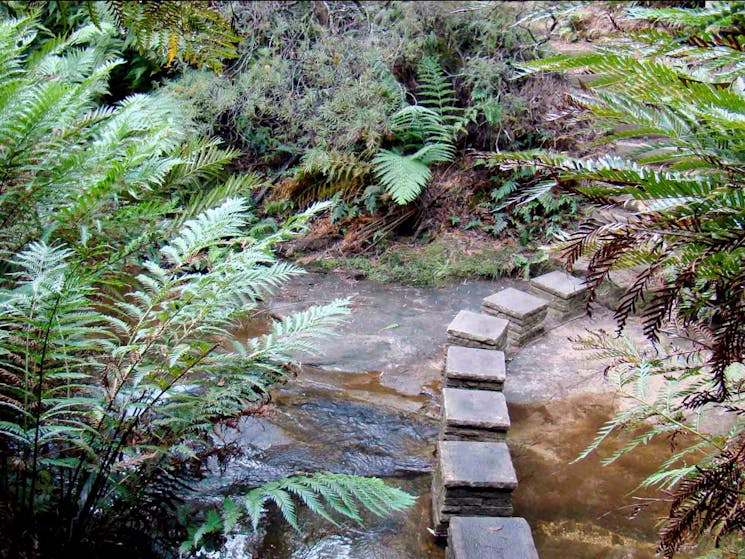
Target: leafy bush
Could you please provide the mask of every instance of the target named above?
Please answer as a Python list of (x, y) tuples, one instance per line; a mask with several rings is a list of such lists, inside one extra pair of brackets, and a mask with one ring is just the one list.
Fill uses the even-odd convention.
[[(529, 165), (549, 181), (528, 194), (536, 197), (554, 184), (617, 210), (612, 212), (597, 212), (558, 245), (570, 268), (580, 256), (589, 256), (587, 280), (590, 304), (597, 289), (613, 269), (634, 268), (635, 279), (621, 298), (615, 315), (620, 331), (640, 303), (647, 302), (642, 312), (645, 335), (657, 343), (663, 330), (676, 333), (693, 345), (689, 351), (672, 353), (672, 361), (630, 358), (607, 347), (609, 343), (595, 344), (629, 368), (622, 377), (622, 385), (655, 373), (678, 385), (671, 394), (670, 409), (654, 401), (642, 411), (641, 419), (652, 418), (659, 422), (640, 442), (660, 433), (670, 435), (691, 431), (680, 418), (718, 406), (736, 418), (736, 428), (721, 439), (708, 438), (702, 455), (682, 452), (695, 466), (677, 472), (669, 461), (652, 481), (670, 489), (673, 501), (669, 517), (662, 528), (659, 551), (671, 558), (685, 542), (710, 534), (717, 542), (727, 536), (741, 539), (745, 518), (742, 488), (745, 484), (745, 440), (741, 424), (743, 384), (735, 373), (745, 358), (745, 306), (742, 287), (745, 173), (743, 156), (745, 100), (741, 69), (745, 68), (745, 6), (740, 3), (719, 3), (700, 9), (665, 8), (632, 10), (630, 16), (664, 24), (645, 32), (622, 36), (587, 55), (552, 57), (529, 66), (536, 71), (582, 71), (583, 90), (571, 96), (578, 116), (589, 115), (604, 129), (606, 142), (616, 142), (631, 157), (609, 156), (580, 159), (554, 153), (498, 154), (491, 159), (505, 166)], [(621, 211), (629, 199), (636, 202), (634, 212)], [(639, 424), (632, 412), (629, 423)]]
[[(221, 134), (249, 152), (254, 165), (269, 165), (273, 171), (285, 174), (300, 162), (296, 185), (281, 190), (281, 195), (298, 195), (303, 203), (313, 197), (313, 188), (334, 189), (335, 181), (308, 162), (318, 159), (305, 153), (322, 154), (329, 160), (368, 163), (384, 148), (389, 161), (397, 139), (396, 121), (407, 98), (440, 114), (445, 125), (452, 127), (460, 143), (472, 147), (493, 147), (496, 136), (513, 146), (521, 140), (509, 131), (508, 121), (524, 111), (507, 93), (513, 73), (505, 59), (531, 57), (529, 33), (511, 25), (515, 6), (483, 4), (475, 7), (465, 3), (417, 2), (366, 3), (338, 2), (331, 4), (264, 2), (246, 2), (230, 7), (236, 26), (244, 36), (240, 60), (222, 77), (189, 72), (168, 88), (206, 108), (201, 116), (206, 126), (218, 122)], [(409, 193), (421, 188), (425, 168), (420, 158), (398, 159), (392, 168), (407, 168), (417, 178), (403, 190)], [(375, 175), (368, 174), (361, 188), (375, 184)], [(344, 198), (349, 202), (362, 192), (358, 189)], [(349, 185), (341, 180), (337, 188), (346, 192)], [(411, 156), (418, 148), (400, 155)]]
[[(349, 313), (346, 300), (316, 307), (274, 323), (269, 335), (239, 340), (233, 332), (276, 289), (301, 270), (275, 259), (271, 248), (301, 232), (312, 215), (328, 207), (318, 204), (277, 229), (254, 218), (243, 195), (259, 182), (253, 176), (227, 176), (224, 168), (238, 153), (220, 148), (218, 140), (194, 138), (194, 129), (172, 99), (162, 94), (132, 96), (111, 107), (98, 105), (112, 68), (119, 63), (110, 25), (87, 25), (67, 37), (32, 49), (37, 34), (32, 20), (1, 20), (0, 27), (0, 173), (2, 177), (0, 247), (5, 272), (0, 289), (0, 546), (10, 556), (41, 557), (116, 553), (123, 542), (129, 555), (153, 556), (155, 546), (167, 553), (173, 537), (183, 536), (174, 511), (200, 471), (194, 466), (210, 452), (210, 428), (250, 412), (267, 400), (269, 388), (291, 376), (296, 358)], [(228, 529), (243, 515), (258, 523), (267, 502), (274, 502), (292, 524), (295, 498), (323, 516), (359, 519), (358, 504), (379, 514), (409, 506), (413, 498), (374, 479), (319, 473), (277, 482), (248, 493), (240, 503), (226, 501), (224, 511), (209, 513), (206, 524), (191, 531), (186, 550), (199, 545), (210, 530)], [(213, 522), (223, 513), (226, 522)]]
[(491, 178), (500, 185), (490, 191), (488, 200), (479, 205), (491, 215), (492, 223), (484, 228), (497, 237), (503, 234), (507, 234), (518, 239), (523, 246), (554, 240), (554, 237), (572, 226), (573, 222), (577, 219), (578, 209), (576, 199), (566, 193), (558, 193), (551, 190), (544, 190), (534, 197), (525, 198), (520, 195), (521, 190), (535, 186), (540, 180), (531, 169), (519, 169), (508, 173), (506, 180), (502, 172)]

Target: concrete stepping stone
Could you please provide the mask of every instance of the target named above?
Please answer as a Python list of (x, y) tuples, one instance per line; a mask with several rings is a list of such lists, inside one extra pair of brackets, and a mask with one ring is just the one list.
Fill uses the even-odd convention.
[(508, 324), (506, 320), (462, 309), (448, 326), (448, 343), (467, 347), (487, 349), (504, 349), (506, 342), (506, 337)]
[(506, 378), (505, 357), (504, 352), (500, 351), (464, 347), (456, 345), (452, 345), (448, 347), (445, 369), (445, 386), (456, 388), (472, 388), (484, 390), (502, 390)]
[(433, 509), (434, 531), (437, 536), (446, 536), (448, 524), (452, 516), (509, 516), (513, 513), (512, 500), (512, 493), (517, 486), (517, 480), (508, 448), (503, 442), (450, 441), (442, 440), (438, 442), (438, 458), (433, 475)]
[(514, 288), (507, 288), (486, 298), (482, 302), (482, 311), (486, 313), (509, 321), (508, 334), (508, 343), (512, 346), (520, 346), (543, 333), (544, 323), (549, 306), (549, 301)]
[(443, 439), (448, 440), (463, 440), (504, 441), (510, 426), (510, 422), (504, 394), (500, 392), (455, 388), (443, 388)]
[(530, 280), (531, 290), (534, 294), (549, 300), (550, 308), (557, 313), (562, 320), (581, 316), (585, 310), (584, 300), (587, 290), (584, 280), (562, 271), (554, 271)]
[(477, 517), (453, 517), (450, 522), (448, 533), (448, 546), (446, 559), (539, 559), (530, 528), (526, 520), (521, 518)]

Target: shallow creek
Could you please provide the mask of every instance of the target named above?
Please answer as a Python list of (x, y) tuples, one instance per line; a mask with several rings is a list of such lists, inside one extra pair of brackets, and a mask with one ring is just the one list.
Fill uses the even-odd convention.
[[(439, 432), (440, 372), (443, 365), (447, 324), (460, 309), (478, 310), (481, 298), (517, 281), (471, 282), (440, 289), (422, 289), (350, 280), (334, 275), (309, 274), (280, 294), (270, 311), (279, 316), (339, 297), (354, 296), (354, 313), (339, 338), (324, 342), (318, 357), (310, 358), (296, 380), (278, 390), (265, 415), (243, 418), (236, 427), (215, 434), (217, 442), (241, 446), (244, 455), (222, 470), (211, 464), (214, 473), (201, 488), (211, 495), (237, 494), (253, 485), (282, 476), (319, 469), (381, 477), (419, 497), (415, 508), (384, 520), (370, 518), (363, 527), (349, 524), (337, 528), (311, 515), (301, 515), (304, 531), (301, 535), (279, 521), (255, 535), (230, 538), (222, 557), (276, 559), (441, 559), (445, 554), (426, 530), (430, 525), (429, 495), (434, 446)], [(662, 504), (629, 493), (666, 455), (666, 446), (652, 446), (609, 467), (601, 467), (597, 456), (570, 465), (616, 407), (597, 365), (572, 351), (567, 338), (589, 327), (611, 327), (610, 312), (598, 312), (592, 322), (585, 318), (551, 330), (545, 337), (522, 351), (509, 363), (506, 391), (512, 423), (508, 440), (520, 484), (514, 498), (516, 514), (529, 519), (542, 558), (653, 558), (656, 520), (665, 510)]]

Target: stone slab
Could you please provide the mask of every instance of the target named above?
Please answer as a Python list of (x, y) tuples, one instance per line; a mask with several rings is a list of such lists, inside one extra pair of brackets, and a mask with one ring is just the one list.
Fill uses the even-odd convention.
[(494, 311), (508, 316), (518, 322), (525, 322), (534, 316), (545, 312), (549, 304), (546, 300), (514, 288), (507, 288), (484, 299), (482, 303), (482, 309), (485, 311)]
[(506, 432), (510, 426), (508, 411), (504, 395), (500, 392), (451, 388), (443, 388), (443, 417), (446, 428), (450, 426), (478, 428), (486, 430)]
[(546, 292), (559, 298), (565, 300), (582, 296), (587, 290), (583, 280), (572, 275), (566, 272), (558, 271), (553, 271), (530, 280), (531, 286), (541, 291)]
[(500, 339), (498, 343), (493, 343), (481, 342), (451, 335), (448, 335), (447, 340), (447, 344), (469, 348), (491, 350), (502, 350), (505, 348), (506, 336)]
[(456, 316), (447, 328), (448, 336), (483, 343), (494, 346), (500, 345), (503, 341), (507, 331), (508, 323), (506, 320), (483, 314), (465, 310), (461, 310)]
[(469, 348), (452, 345), (448, 347), (445, 369), (446, 385), (451, 386), (450, 382), (462, 382), (496, 384), (502, 387), (506, 376), (505, 356), (503, 351)]
[(501, 391), (504, 387), (504, 381), (499, 380), (495, 381), (483, 380), (474, 380), (445, 377), (445, 387), (472, 389), (482, 390)]
[(526, 520), (522, 518), (477, 517), (454, 517), (449, 521), (447, 559), (538, 559), (538, 555), (529, 526)]
[(517, 479), (507, 445), (501, 442), (447, 441), (438, 441), (438, 458), (441, 478), (446, 491), (450, 488), (483, 488), (502, 491), (511, 493), (517, 486)]
[(461, 426), (445, 425), (440, 436), (444, 440), (480, 441), (497, 442), (505, 441), (507, 436), (507, 430), (493, 430), (475, 427), (467, 427)]

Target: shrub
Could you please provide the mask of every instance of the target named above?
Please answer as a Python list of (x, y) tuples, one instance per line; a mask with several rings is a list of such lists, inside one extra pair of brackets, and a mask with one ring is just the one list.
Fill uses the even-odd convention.
[(679, 470), (673, 457), (650, 481), (671, 491), (672, 505), (661, 532), (659, 552), (671, 558), (685, 542), (709, 535), (718, 543), (724, 537), (741, 538), (745, 519), (742, 488), (745, 484), (745, 438), (741, 425), (743, 388), (740, 371), (745, 355), (745, 302), (742, 291), (744, 198), (743, 117), (745, 106), (741, 69), (745, 66), (745, 6), (740, 3), (719, 3), (693, 11), (681, 8), (633, 9), (630, 16), (662, 24), (645, 32), (621, 36), (586, 55), (549, 57), (530, 66), (535, 71), (582, 71), (582, 89), (570, 98), (579, 116), (591, 116), (605, 132), (604, 140), (624, 147), (631, 157), (611, 156), (580, 159), (558, 154), (529, 153), (492, 155), (492, 160), (508, 167), (528, 164), (548, 180), (528, 194), (533, 197), (556, 185), (619, 211), (628, 200), (636, 201), (636, 211), (597, 212), (557, 246), (570, 268), (579, 257), (588, 256), (589, 305), (600, 285), (615, 268), (633, 268), (635, 279), (620, 299), (616, 315), (619, 331), (642, 302), (644, 332), (652, 342), (658, 342), (663, 331), (676, 333), (693, 346), (689, 349), (672, 350), (668, 357), (640, 357), (603, 339), (585, 343), (600, 349), (622, 367), (620, 385), (643, 384), (650, 375), (663, 376), (669, 389), (662, 401), (643, 400), (641, 408), (623, 414), (603, 432), (622, 426), (642, 426), (644, 432), (626, 451), (660, 434), (674, 438), (678, 433), (700, 433), (690, 419), (718, 407), (735, 417), (735, 428), (723, 437), (698, 437), (692, 446), (677, 453), (687, 461)]
[[(9, 556), (37, 557), (112, 554), (123, 546), (130, 555), (152, 556), (156, 547), (165, 553), (185, 530), (177, 522), (176, 507), (200, 472), (193, 466), (209, 453), (211, 427), (253, 411), (265, 401), (272, 386), (290, 377), (299, 353), (312, 350), (315, 337), (326, 334), (349, 312), (346, 300), (312, 308), (274, 323), (269, 335), (240, 340), (232, 333), (276, 288), (301, 271), (273, 257), (273, 246), (300, 233), (311, 216), (329, 206), (317, 205), (273, 231), (254, 217), (243, 195), (257, 182), (254, 176), (226, 176), (224, 169), (237, 152), (220, 148), (218, 140), (194, 138), (192, 126), (171, 98), (161, 94), (132, 96), (111, 107), (98, 105), (112, 68), (120, 62), (111, 44), (112, 27), (87, 25), (66, 38), (31, 49), (37, 31), (32, 20), (1, 20), (0, 25), (0, 206), (3, 219), (0, 240), (5, 275), (0, 288), (0, 545)], [(208, 514), (204, 524), (191, 530), (184, 552), (201, 545), (206, 533), (231, 529), (243, 515), (258, 523), (266, 504), (273, 501), (291, 524), (295, 522), (293, 498), (325, 517), (359, 519), (359, 506), (380, 515), (412, 504), (412, 497), (377, 480), (321, 472), (278, 481), (248, 492), (241, 501), (226, 500), (222, 511)]]

